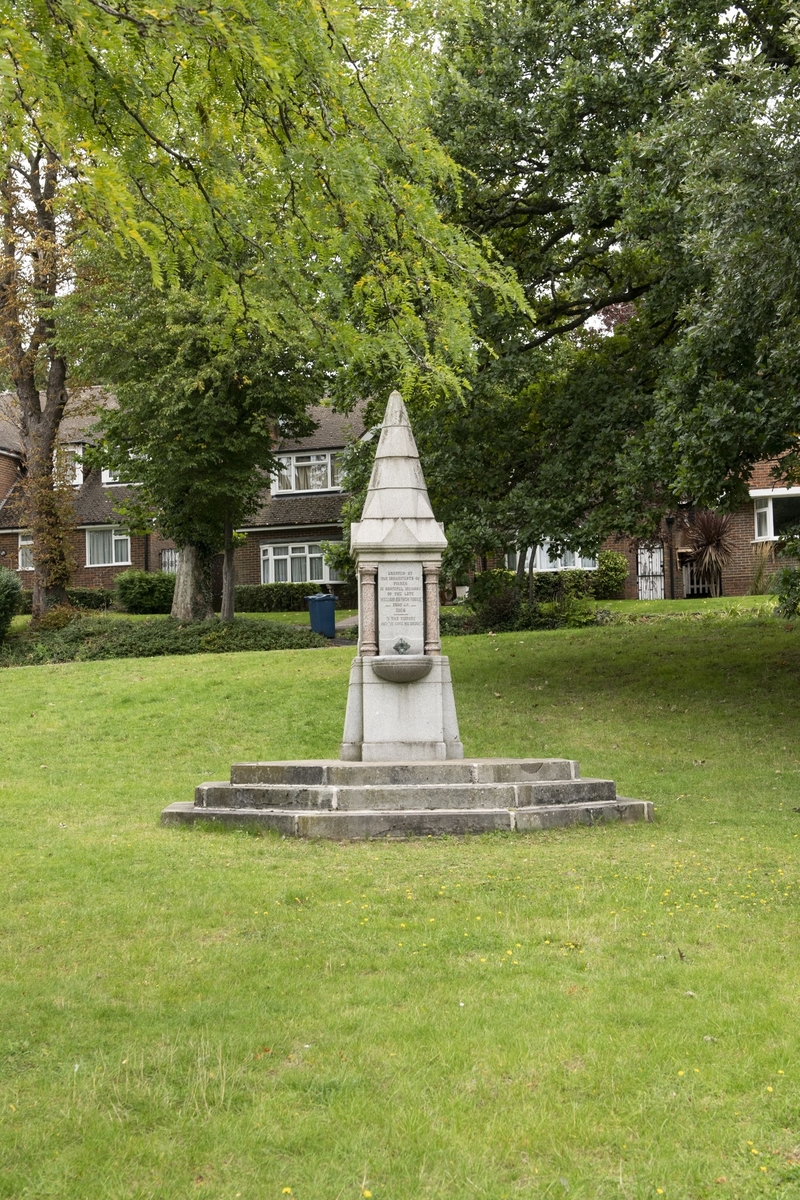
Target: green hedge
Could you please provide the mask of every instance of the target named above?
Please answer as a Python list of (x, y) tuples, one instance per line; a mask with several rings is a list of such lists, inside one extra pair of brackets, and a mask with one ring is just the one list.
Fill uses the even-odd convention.
[[(104, 611), (110, 609), (114, 602), (114, 593), (111, 589), (95, 588), (74, 588), (67, 590), (67, 597), (69, 604), (76, 608), (85, 610)], [(23, 589), (20, 594), (18, 613), (30, 615), (32, 611), (32, 590)]]
[(312, 632), (277, 623), (239, 619), (227, 624), (217, 620), (186, 623), (167, 617), (155, 617), (138, 623), (98, 615), (76, 619), (63, 629), (45, 632), (31, 632), (25, 636), (12, 639), (0, 649), (0, 664), (6, 666), (175, 655), (314, 648), (327, 645), (327, 640)]
[[(306, 597), (318, 593), (323, 586), (318, 581), (306, 583), (280, 583), (256, 585), (237, 585), (235, 592), (235, 607), (237, 612), (308, 612)], [(337, 597), (337, 606), (349, 608), (357, 605), (356, 585), (348, 583), (325, 585)]]
[(172, 605), (175, 583), (175, 574), (129, 570), (118, 575), (115, 580), (115, 594), (118, 605), (123, 610), (133, 614), (169, 614)]
[(0, 566), (0, 644), (4, 640), (12, 619), (17, 612), (21, 593), (21, 584), (17, 575), (6, 568)]

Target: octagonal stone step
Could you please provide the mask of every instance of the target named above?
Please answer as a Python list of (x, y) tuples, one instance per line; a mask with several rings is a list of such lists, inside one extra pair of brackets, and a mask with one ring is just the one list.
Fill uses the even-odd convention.
[(195, 805), (199, 808), (230, 808), (347, 811), (512, 809), (532, 806), (614, 801), (616, 794), (614, 781), (591, 779), (571, 779), (517, 784), (459, 784), (455, 783), (401, 784), (379, 784), (337, 787), (289, 786), (282, 784), (251, 784), (205, 783), (196, 788)]
[(175, 803), (162, 812), (162, 825), (191, 824), (197, 822), (212, 822), (234, 827), (272, 830), (285, 836), (341, 840), (388, 839), (442, 835), (459, 835), (504, 831), (532, 832), (578, 824), (591, 825), (603, 822), (653, 820), (653, 805), (649, 802), (618, 797), (613, 801), (582, 804), (539, 805), (533, 808), (503, 809), (344, 811), (296, 811), (224, 807), (199, 808), (190, 803)]

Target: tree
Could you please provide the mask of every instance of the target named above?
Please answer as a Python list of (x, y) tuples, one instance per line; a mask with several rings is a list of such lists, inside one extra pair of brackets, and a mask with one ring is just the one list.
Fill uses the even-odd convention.
[[(794, 16), (783, 3), (625, 4), (612, 0), (583, 5), (505, 2), (478, 6), (469, 24), (454, 29), (448, 46), (435, 129), (467, 174), (463, 191), (450, 195), (450, 218), (490, 241), (517, 271), (529, 305), (527, 312), (484, 304), (478, 328), (484, 345), (472, 396), (465, 405), (440, 404), (440, 430), (418, 431), (432, 493), (473, 548), (502, 544), (516, 528), (522, 542), (548, 537), (557, 544), (589, 549), (614, 529), (647, 536), (679, 497), (735, 504), (754, 459), (792, 448), (797, 424), (793, 363), (795, 247), (783, 253), (797, 219), (793, 129), (788, 118), (797, 91)], [(610, 336), (601, 336), (596, 320), (623, 304), (626, 319)], [(754, 323), (748, 319), (748, 296), (758, 297)], [(784, 401), (776, 405), (778, 369)]]
[(33, 614), (38, 617), (51, 602), (64, 601), (73, 566), (70, 542), (71, 504), (57, 455), (58, 430), (67, 404), (67, 361), (58, 344), (56, 312), (59, 291), (68, 286), (71, 274), (70, 245), (81, 219), (72, 202), (61, 162), (40, 138), (34, 122), (20, 115), (0, 121), (2, 144), (0, 164), (0, 211), (3, 227), (3, 246), (0, 270), (0, 363), (10, 378), (18, 402), (13, 415), (19, 426), (23, 447), (25, 474), (22, 513), (33, 538), (34, 565)]
[(233, 617), (233, 566), (234, 528), (257, 509), (266, 480), (277, 466), (274, 451), (280, 433), (298, 436), (311, 431), (305, 409), (322, 395), (323, 378), (298, 345), (274, 347), (254, 322), (228, 330), (224, 311), (187, 285), (180, 291), (160, 292), (140, 265), (138, 272), (109, 280), (101, 292), (94, 283), (92, 296), (105, 298), (93, 306), (94, 332), (91, 337), (80, 320), (76, 328), (84, 333), (82, 364), (113, 385), (118, 406), (102, 411), (99, 423), (100, 442), (93, 457), (138, 486), (121, 509), (130, 527), (143, 531), (155, 524), (164, 536), (174, 539), (180, 550), (172, 616), (199, 620), (211, 616), (211, 558), (222, 549), (225, 553), (223, 619)]

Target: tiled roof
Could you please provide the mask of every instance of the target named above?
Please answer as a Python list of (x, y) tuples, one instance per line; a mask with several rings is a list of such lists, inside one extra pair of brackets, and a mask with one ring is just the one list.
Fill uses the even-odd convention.
[(293, 496), (289, 494), (271, 497), (265, 492), (264, 503), (259, 510), (242, 528), (292, 527), (328, 525), (339, 525), (341, 521), (341, 509), (345, 498), (342, 492), (326, 492), (317, 494), (308, 494)]
[[(122, 486), (102, 486), (101, 475), (97, 469), (89, 472), (84, 483), (74, 491), (75, 522), (77, 526), (112, 524), (119, 520), (114, 511), (116, 505), (132, 490)], [(0, 529), (17, 529), (25, 523), (21, 513), (21, 491), (16, 487), (0, 509)]]
[(280, 443), (280, 451), (308, 451), (340, 448), (359, 437), (364, 431), (364, 424), (362, 416), (363, 405), (359, 405), (349, 414), (340, 414), (325, 406), (315, 406), (310, 409), (310, 415), (316, 423), (316, 429), (309, 437), (297, 440), (285, 440)]

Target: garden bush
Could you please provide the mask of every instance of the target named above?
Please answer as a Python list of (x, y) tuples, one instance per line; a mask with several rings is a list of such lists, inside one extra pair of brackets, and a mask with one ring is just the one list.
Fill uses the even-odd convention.
[(456, 636), (470, 634), (477, 632), (478, 623), (476, 614), (463, 604), (456, 607), (448, 607), (440, 610), (440, 633), (444, 636)]
[(125, 611), (134, 614), (167, 614), (171, 611), (175, 582), (175, 575), (168, 573), (129, 570), (117, 576), (115, 582), (115, 595), (118, 606)]
[(59, 604), (48, 608), (33, 624), (37, 632), (46, 632), (60, 630), (64, 628), (74, 620), (80, 619), (81, 615), (80, 611), (67, 604)]
[(104, 611), (110, 609), (114, 601), (114, 591), (110, 589), (98, 588), (88, 588), (84, 587), (67, 589), (67, 597), (69, 602), (73, 607), (84, 610)]
[(596, 570), (589, 573), (593, 576), (592, 585), (592, 593), (597, 600), (610, 600), (624, 598), (624, 585), (629, 573), (629, 566), (628, 561), (624, 555), (616, 551), (601, 551), (598, 555), (598, 566)]
[(12, 619), (17, 612), (22, 589), (18, 576), (6, 568), (0, 567), (0, 644), (4, 639)]
[[(73, 608), (85, 610), (105, 611), (111, 608), (114, 602), (114, 593), (111, 589), (82, 587), (84, 588), (67, 588), (67, 601)], [(30, 615), (32, 611), (32, 589), (22, 589), (17, 610), (18, 613)]]
[(235, 607), (238, 612), (308, 612), (306, 597), (318, 593), (322, 590), (328, 590), (336, 595), (338, 607), (357, 607), (357, 586), (353, 583), (345, 583), (333, 585), (324, 585), (318, 582), (294, 583), (293, 582), (253, 585), (237, 585), (235, 592)]
[(580, 569), (569, 569), (560, 571), (534, 572), (533, 581), (533, 598), (537, 603), (563, 602), (565, 598), (580, 598), (593, 596), (595, 571)]
[(5, 666), (205, 653), (315, 648), (327, 645), (327, 640), (312, 632), (277, 623), (239, 619), (226, 624), (217, 619), (200, 622), (182, 622), (170, 617), (157, 617), (137, 623), (104, 616), (91, 616), (73, 620), (63, 628), (55, 631), (30, 630), (27, 635), (11, 639), (0, 651), (0, 664)]
[(782, 617), (789, 619), (797, 617), (800, 610), (800, 568), (784, 566), (775, 573), (770, 582), (770, 590), (777, 595), (777, 604), (776, 613)]

